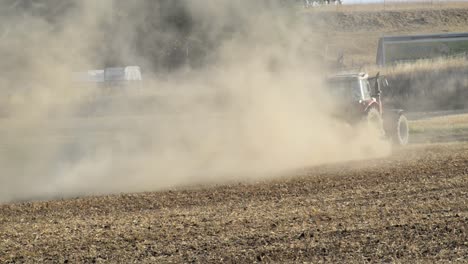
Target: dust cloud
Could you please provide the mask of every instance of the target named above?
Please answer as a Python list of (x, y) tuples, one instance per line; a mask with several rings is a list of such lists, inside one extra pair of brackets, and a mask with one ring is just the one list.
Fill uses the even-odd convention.
[[(280, 1), (148, 1), (87, 0), (73, 1), (12, 1), (0, 3), (2, 31), (0, 49), (2, 55), (0, 83), (4, 95), (1, 109), (0, 202), (30, 199), (47, 199), (111, 193), (160, 190), (181, 186), (257, 180), (280, 175), (292, 169), (347, 160), (380, 157), (389, 153), (390, 146), (369, 129), (352, 127), (329, 116), (334, 102), (321, 87), (325, 69), (316, 56), (321, 46), (309, 38), (308, 29), (298, 18), (293, 7), (286, 6)], [(73, 72), (125, 65), (140, 65), (143, 71), (142, 87), (110, 87), (73, 82)]]

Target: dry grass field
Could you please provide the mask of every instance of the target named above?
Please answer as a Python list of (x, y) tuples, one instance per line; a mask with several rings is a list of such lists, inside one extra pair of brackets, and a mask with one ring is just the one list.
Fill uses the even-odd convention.
[(426, 143), (433, 142), (467, 141), (468, 141), (468, 114), (454, 114), (456, 115), (440, 116), (415, 120), (410, 122), (410, 127), (412, 138), (412, 142), (422, 142)]

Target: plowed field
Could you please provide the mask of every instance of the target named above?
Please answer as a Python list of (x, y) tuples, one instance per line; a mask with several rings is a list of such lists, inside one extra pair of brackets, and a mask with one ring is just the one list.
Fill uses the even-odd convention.
[(382, 262), (399, 261), (411, 263), (417, 262), (450, 261), (467, 262), (468, 251), (468, 143), (452, 143), (448, 144), (416, 145), (402, 149), (396, 149), (390, 158), (324, 166), (306, 169), (272, 181), (187, 190), (85, 198), (69, 200), (2, 205), (0, 209), (0, 263), (43, 262), (59, 263), (74, 262), (151, 263), (158, 262), (241, 263), (250, 262), (319, 262), (323, 261), (346, 262)]

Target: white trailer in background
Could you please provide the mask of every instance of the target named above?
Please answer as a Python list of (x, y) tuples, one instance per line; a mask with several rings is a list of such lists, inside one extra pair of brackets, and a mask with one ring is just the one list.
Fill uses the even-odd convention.
[(114, 89), (112, 88), (124, 87), (131, 86), (129, 87), (141, 88), (141, 83), (142, 79), (141, 68), (138, 66), (127, 66), (125, 67), (116, 67), (78, 72), (73, 73), (73, 81), (81, 85), (90, 85), (90, 84), (107, 88)]

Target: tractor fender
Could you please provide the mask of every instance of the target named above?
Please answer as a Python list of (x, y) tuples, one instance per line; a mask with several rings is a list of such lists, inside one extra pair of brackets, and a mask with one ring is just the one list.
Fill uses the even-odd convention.
[(405, 110), (401, 109), (385, 109), (382, 116), (384, 120), (386, 119), (390, 119), (398, 117), (401, 115), (403, 115), (405, 112)]
[(396, 120), (400, 117), (399, 116), (403, 115), (406, 112), (402, 109), (385, 109), (382, 115), (385, 130), (388, 131), (392, 128), (395, 121)]
[(380, 106), (378, 102), (374, 99), (373, 99), (371, 100), (370, 100), (362, 102), (362, 103), (364, 107), (364, 112), (367, 113), (371, 108), (375, 108), (379, 110), (380, 113)]

